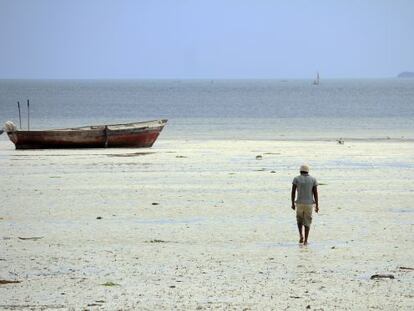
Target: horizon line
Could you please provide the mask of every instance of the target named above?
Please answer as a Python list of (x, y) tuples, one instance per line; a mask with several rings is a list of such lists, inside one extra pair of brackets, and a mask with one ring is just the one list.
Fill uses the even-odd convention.
[[(313, 81), (315, 77), (302, 77), (298, 78), (286, 77), (219, 77), (221, 78), (214, 77), (24, 77), (26, 78), (18, 77), (0, 77), (0, 80), (214, 80), (218, 81), (223, 80), (277, 80), (281, 81), (308, 80)], [(321, 78), (320, 81), (329, 80), (347, 80), (356, 79), (360, 80), (377, 79), (410, 79), (408, 78), (404, 78), (396, 76), (383, 76), (361, 77), (329, 77)]]

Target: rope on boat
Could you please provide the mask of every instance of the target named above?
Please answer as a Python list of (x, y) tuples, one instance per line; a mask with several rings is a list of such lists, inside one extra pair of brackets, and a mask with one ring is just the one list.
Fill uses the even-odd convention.
[(4, 126), (5, 131), (8, 133), (17, 131), (17, 126), (11, 121), (7, 121)]

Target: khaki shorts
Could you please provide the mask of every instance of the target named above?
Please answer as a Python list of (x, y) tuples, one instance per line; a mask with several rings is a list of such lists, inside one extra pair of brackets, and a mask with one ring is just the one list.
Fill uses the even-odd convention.
[(296, 204), (296, 213), (297, 223), (300, 224), (304, 225), (308, 227), (311, 225), (312, 221), (312, 209), (313, 205), (311, 204), (298, 204), (300, 203)]

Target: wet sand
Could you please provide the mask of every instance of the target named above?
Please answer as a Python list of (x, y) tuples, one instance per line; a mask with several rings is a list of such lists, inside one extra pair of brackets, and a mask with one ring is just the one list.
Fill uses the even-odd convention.
[[(353, 141), (341, 145), (333, 141), (195, 141), (161, 140), (151, 149), (113, 149), (16, 151), (3, 137), (0, 143), (0, 279), (21, 282), (0, 285), (0, 309), (56, 309), (155, 310), (159, 309), (298, 310), (411, 310), (414, 305), (414, 271), (400, 267), (414, 268), (414, 207), (414, 143), (393, 141)], [(320, 182), (320, 214), (315, 216), (308, 247), (299, 246), (294, 213), (290, 208), (290, 183), (304, 161), (311, 165), (311, 172)], [(396, 278), (371, 280), (373, 274), (391, 274)]]

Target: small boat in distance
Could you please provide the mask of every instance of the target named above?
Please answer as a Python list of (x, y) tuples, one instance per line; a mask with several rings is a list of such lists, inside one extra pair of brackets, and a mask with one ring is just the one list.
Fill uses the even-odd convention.
[(10, 121), (6, 122), (4, 129), (12, 142), (15, 144), (16, 149), (24, 149), (87, 148), (110, 148), (129, 147), (134, 148), (151, 147), (154, 143), (168, 120), (155, 120), (150, 121), (122, 124), (101, 125), (49, 130), (18, 130), (15, 124)]
[(317, 74), (316, 79), (313, 81), (313, 85), (319, 85), (320, 84), (320, 80), (319, 73), (318, 71)]

